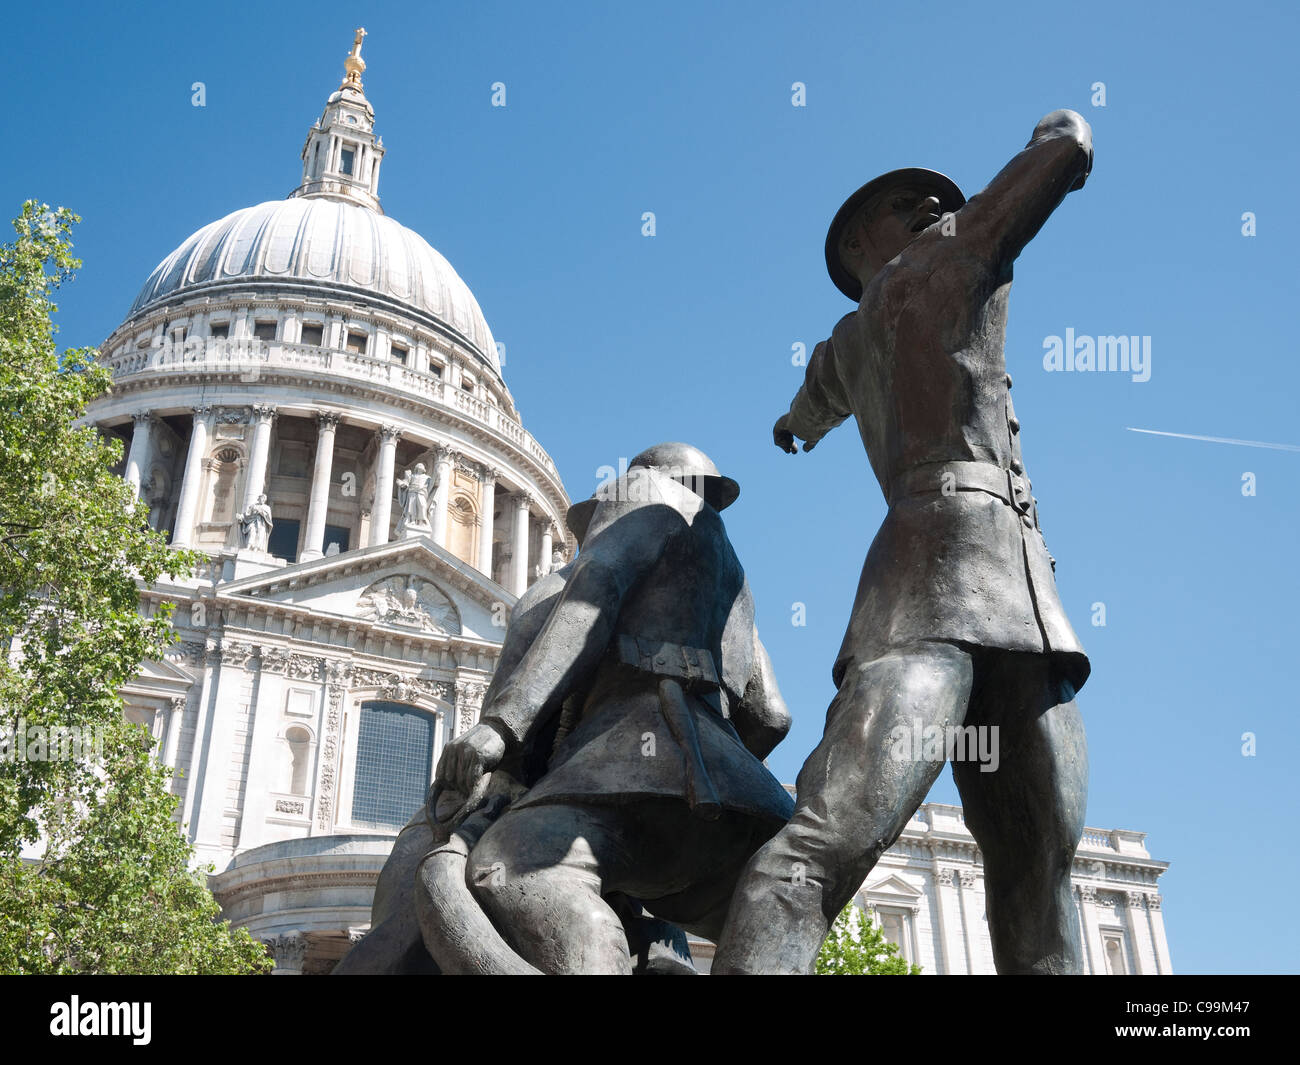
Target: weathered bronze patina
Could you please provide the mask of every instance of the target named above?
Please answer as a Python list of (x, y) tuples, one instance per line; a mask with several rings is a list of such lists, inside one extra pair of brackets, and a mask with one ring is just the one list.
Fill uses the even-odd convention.
[(1085, 734), (1074, 699), (1090, 668), (1061, 604), (1024, 462), (1003, 349), (1013, 262), (1068, 193), (1083, 186), (1092, 166), (1091, 130), (1073, 111), (1055, 111), (1039, 121), (1028, 145), (969, 203), (951, 180), (931, 170), (889, 172), (860, 189), (837, 214), (826, 240), (826, 263), (835, 285), (858, 304), (815, 349), (804, 384), (773, 430), (776, 445), (793, 454), (797, 436), (808, 452), (829, 430), (854, 416), (871, 465), (890, 508), (866, 558), (850, 622), (832, 673), (838, 692), (829, 709), (823, 739), (799, 772), (794, 818), (752, 860), (741, 881), (714, 964), (714, 972), (808, 973), (829, 926), (918, 808), (947, 759), (947, 745), (901, 745), (900, 734), (950, 735), (959, 726), (993, 729), (998, 765), (952, 760), (967, 822), (983, 853), (989, 925), (998, 972), (1081, 972), (1081, 943), (1069, 875), (1085, 812), (1087, 769)]

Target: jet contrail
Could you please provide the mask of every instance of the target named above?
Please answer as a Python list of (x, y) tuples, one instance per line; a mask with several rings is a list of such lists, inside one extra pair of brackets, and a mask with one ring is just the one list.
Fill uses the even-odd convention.
[(1153, 435), (1234, 445), (1295, 452), (1300, 452), (1300, 445), (1285, 444), (1191, 434), (1160, 431), (1130, 427), (1125, 427), (1130, 431)]

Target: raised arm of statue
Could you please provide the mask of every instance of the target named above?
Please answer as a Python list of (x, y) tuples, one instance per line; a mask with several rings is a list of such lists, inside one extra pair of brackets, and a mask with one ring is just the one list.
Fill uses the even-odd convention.
[(833, 341), (829, 339), (816, 346), (807, 366), (804, 382), (791, 403), (789, 412), (778, 420), (773, 432), (775, 444), (791, 454), (795, 453), (794, 436), (805, 441), (804, 451), (810, 451), (825, 434), (848, 418), (852, 412), (847, 390), (842, 382)]
[(954, 239), (982, 258), (998, 263), (1011, 264), (1069, 192), (1082, 188), (1092, 167), (1093, 156), (1091, 127), (1077, 112), (1060, 109), (1042, 117), (1027, 146), (998, 173), (986, 188), (956, 212)]

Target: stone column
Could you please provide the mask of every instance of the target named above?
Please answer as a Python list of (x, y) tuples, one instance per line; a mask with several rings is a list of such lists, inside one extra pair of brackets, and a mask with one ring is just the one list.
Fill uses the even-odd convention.
[(515, 498), (516, 508), (514, 523), (514, 543), (513, 547), (511, 591), (517, 596), (522, 596), (528, 587), (528, 567), (530, 514), (532, 497), (524, 491)]
[(213, 700), (213, 694), (219, 678), (221, 658), (220, 641), (210, 635), (205, 641), (205, 651), (200, 661), (202, 674), (196, 706), (195, 739), (187, 765), (176, 767), (185, 770), (185, 777), (172, 777), (172, 785), (184, 787), (180, 823), (185, 826), (188, 840), (193, 844), (198, 834), (197, 814), (201, 789), (200, 768), (204, 761), (203, 739), (206, 734)]
[(1078, 888), (1082, 921), (1082, 931), (1087, 954), (1090, 960), (1091, 973), (1095, 975), (1107, 975), (1107, 967), (1105, 954), (1095, 911), (1097, 892), (1095, 887), (1085, 885)]
[(432, 526), (434, 542), (440, 546), (446, 547), (449, 496), (455, 461), (458, 454), (454, 449), (439, 446), (434, 452), (434, 470), (436, 485), (433, 501)]
[(176, 768), (179, 749), (180, 735), (183, 725), (183, 717), (187, 699), (179, 696), (171, 699), (164, 743), (163, 763), (172, 768)]
[(1157, 894), (1151, 894), (1146, 897), (1148, 918), (1150, 923), (1157, 970), (1160, 975), (1168, 975), (1173, 973), (1166, 932), (1161, 909), (1162, 897)]
[(176, 520), (171, 542), (173, 546), (188, 547), (192, 545), (199, 502), (200, 485), (203, 479), (202, 465), (213, 414), (212, 407), (196, 407), (193, 412), (193, 424), (189, 447), (184, 469)]
[(945, 914), (945, 888), (952, 888), (954, 874), (952, 869), (939, 867), (934, 870), (935, 892), (935, 911), (939, 943), (938, 973), (942, 975), (950, 975), (954, 973), (954, 953), (950, 948), (949, 937), (950, 933), (949, 920)]
[(304, 545), (298, 561), (306, 561), (321, 558), (323, 554), (323, 541), (328, 507), (335, 434), (340, 417), (338, 412), (320, 412), (316, 415), (318, 426), (318, 438)]
[(151, 449), (151, 438), (154, 418), (151, 412), (140, 412), (132, 415), (134, 423), (134, 431), (126, 462), (125, 479), (134, 489), (137, 496), (140, 494), (144, 469), (148, 462)]
[(478, 569), (491, 579), (492, 576), (495, 494), (495, 483), (499, 472), (495, 468), (485, 467), (480, 474), (480, 488), (479, 509), (480, 521), (479, 536)]
[(1157, 975), (1157, 969), (1149, 924), (1145, 916), (1145, 895), (1137, 891), (1128, 891), (1121, 899), (1121, 904), (1125, 909), (1126, 926), (1131, 944), (1135, 975)]
[(212, 861), (222, 868), (233, 848), (225, 838), (227, 807), (230, 801), (228, 794), (243, 692), (250, 682), (255, 683), (260, 664), (258, 648), (251, 643), (222, 637), (217, 644), (218, 664), (211, 704), (205, 729), (197, 734), (190, 782), (197, 792), (191, 824), (194, 834), (196, 857), (202, 862)]
[(962, 923), (967, 959), (967, 974), (976, 974), (978, 962), (974, 939), (975, 933), (975, 924), (979, 919), (979, 909), (974, 903), (976, 902), (974, 889), (976, 878), (974, 871), (963, 869), (958, 872), (960, 887), (959, 895), (962, 918)]
[(553, 541), (552, 526), (549, 518), (545, 518), (543, 530), (541, 535), (540, 556), (538, 571), (540, 576), (544, 576), (550, 572), (553, 547)]
[(384, 426), (379, 430), (380, 446), (377, 461), (375, 496), (372, 510), (370, 546), (386, 544), (389, 539), (397, 439), (401, 436), (401, 430), (394, 426)]
[(263, 405), (253, 405), (252, 412), (254, 427), (253, 438), (246, 485), (242, 507), (243, 512), (255, 504), (265, 488), (272, 427), (276, 412), (274, 407)]
[(276, 965), (271, 975), (303, 975), (303, 969), (307, 947), (307, 938), (300, 932), (295, 931), (278, 935), (261, 941), (268, 947)]

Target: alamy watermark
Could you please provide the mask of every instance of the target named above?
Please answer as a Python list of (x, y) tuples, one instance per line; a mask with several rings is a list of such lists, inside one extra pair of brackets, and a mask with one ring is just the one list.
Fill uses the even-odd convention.
[(151, 1043), (151, 1002), (115, 1002), (81, 1001), (78, 995), (72, 995), (69, 1002), (57, 1001), (51, 1005), (49, 1031), (51, 1036), (85, 1037), (90, 1036), (129, 1037), (134, 1045), (143, 1046)]
[(1000, 763), (999, 742), (999, 726), (922, 725), (920, 719), (914, 719), (910, 727), (906, 725), (895, 726), (890, 732), (890, 753), (892, 758), (901, 761), (926, 761), (975, 762), (979, 764), (981, 773), (996, 771)]
[(253, 362), (266, 362), (270, 356), (270, 345), (263, 338), (252, 336), (221, 337), (190, 334), (182, 340), (162, 335), (152, 337), (149, 345), (151, 365), (161, 366), (182, 364), (188, 362), (206, 362), (227, 360)]
[(1141, 383), (1149, 380), (1151, 375), (1151, 336), (1100, 336), (1076, 335), (1073, 328), (1066, 328), (1064, 336), (1050, 335), (1044, 338), (1043, 369), (1049, 372), (1117, 372), (1130, 373), (1133, 381)]
[(104, 735), (102, 727), (28, 725), (21, 716), (14, 731), (0, 729), (0, 763), (20, 761), (43, 762), (51, 761), (102, 762), (104, 758)]

